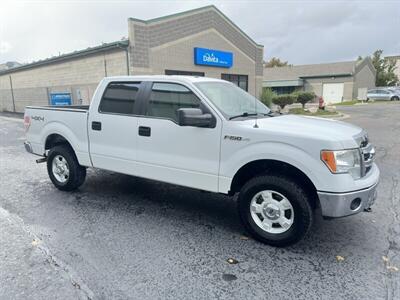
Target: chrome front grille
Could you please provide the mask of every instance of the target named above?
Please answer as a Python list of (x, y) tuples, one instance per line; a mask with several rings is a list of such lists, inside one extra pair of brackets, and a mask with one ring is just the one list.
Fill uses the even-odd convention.
[(368, 137), (367, 136), (363, 136), (365, 137), (361, 140), (360, 147), (362, 148), (366, 147), (369, 143)]
[(370, 170), (372, 166), (373, 162), (375, 158), (375, 149), (369, 142), (367, 136), (366, 137), (365, 135), (360, 144), (361, 158), (362, 158), (361, 163), (361, 176), (365, 176)]

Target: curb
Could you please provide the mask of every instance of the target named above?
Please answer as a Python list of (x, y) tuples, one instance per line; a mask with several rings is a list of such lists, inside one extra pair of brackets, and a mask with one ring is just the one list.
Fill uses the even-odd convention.
[[(351, 117), (349, 114), (339, 113), (337, 114), (339, 115), (315, 115), (317, 116), (304, 115), (298, 114), (298, 117), (299, 116), (313, 117), (318, 118), (326, 119), (337, 120), (342, 120), (347, 119)], [(296, 113), (291, 115), (297, 115)], [(290, 114), (286, 114), (286, 115), (290, 115)]]
[(323, 118), (326, 118), (336, 120), (342, 120), (350, 118), (351, 116), (347, 114), (339, 113), (339, 116), (328, 116)]
[(5, 112), (0, 112), (0, 117), (2, 117), (22, 119), (24, 118), (24, 113), (14, 112), (9, 112), (3, 111)]
[(5, 116), (0, 114), (0, 120), (12, 121), (15, 122), (22, 123), (23, 121), (23, 119), (17, 117), (13, 117)]

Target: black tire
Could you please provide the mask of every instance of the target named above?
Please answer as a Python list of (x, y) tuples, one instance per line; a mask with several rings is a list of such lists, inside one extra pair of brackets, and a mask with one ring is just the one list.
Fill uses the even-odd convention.
[[(67, 191), (71, 191), (76, 189), (82, 185), (85, 180), (86, 174), (86, 168), (79, 165), (78, 161), (75, 154), (73, 150), (70, 146), (66, 145), (60, 145), (52, 148), (49, 152), (47, 160), (47, 168), (48, 174), (52, 182), (58, 190)], [(68, 165), (69, 171), (68, 177), (65, 182), (60, 182), (53, 173), (52, 166), (54, 158), (61, 156), (66, 160)]]
[[(247, 231), (257, 240), (270, 245), (280, 247), (291, 245), (301, 240), (308, 232), (313, 222), (313, 211), (309, 202), (307, 193), (301, 186), (292, 180), (285, 177), (270, 175), (256, 177), (250, 180), (244, 185), (239, 194), (238, 201), (238, 211), (242, 222)], [(252, 198), (259, 192), (265, 190), (273, 190), (285, 196), (292, 206), (294, 213), (294, 219), (292, 225), (284, 233), (270, 233), (258, 226), (251, 216), (251, 211), (250, 206)]]
[(391, 99), (391, 101), (398, 101), (399, 99), (399, 97), (397, 96), (393, 96)]

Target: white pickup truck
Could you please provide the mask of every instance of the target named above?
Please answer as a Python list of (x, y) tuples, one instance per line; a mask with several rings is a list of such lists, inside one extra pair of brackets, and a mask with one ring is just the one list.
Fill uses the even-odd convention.
[(237, 195), (238, 211), (244, 226), (254, 238), (271, 245), (284, 246), (297, 242), (308, 232), (313, 221), (314, 210), (320, 211), (324, 217), (340, 217), (354, 214), (370, 208), (377, 196), (376, 190), (380, 172), (374, 161), (375, 151), (368, 139), (366, 132), (360, 128), (343, 122), (317, 118), (275, 114), (252, 96), (229, 82), (212, 78), (175, 76), (127, 76), (105, 78), (100, 83), (89, 106), (39, 107), (27, 106), (24, 118), (27, 136), (25, 147), (28, 152), (42, 156), (37, 162), (47, 161), (47, 168), (50, 179), (57, 188), (64, 191), (75, 190), (84, 183), (87, 167), (93, 167), (217, 193)]

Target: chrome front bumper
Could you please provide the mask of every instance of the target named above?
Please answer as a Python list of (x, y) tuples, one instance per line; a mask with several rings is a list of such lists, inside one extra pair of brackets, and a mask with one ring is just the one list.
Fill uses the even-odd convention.
[[(375, 201), (377, 197), (377, 188), (378, 182), (369, 188), (357, 191), (344, 193), (340, 193), (318, 192), (318, 194), (322, 211), (322, 215), (325, 217), (341, 217), (350, 215), (358, 213), (372, 206)], [(360, 204), (352, 208), (352, 203), (358, 203)]]

